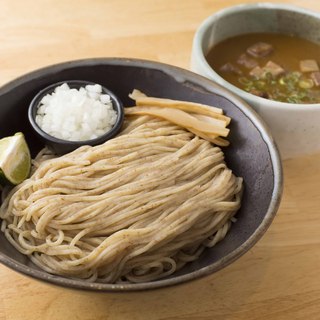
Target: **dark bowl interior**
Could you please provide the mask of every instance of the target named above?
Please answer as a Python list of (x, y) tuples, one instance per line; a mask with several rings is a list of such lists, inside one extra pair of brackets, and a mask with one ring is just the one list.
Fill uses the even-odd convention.
[(24, 256), (11, 246), (2, 233), (0, 233), (0, 262), (21, 273), (51, 283), (71, 288), (101, 291), (126, 291), (152, 289), (177, 284), (215, 272), (229, 264), (243, 254), (257, 242), (269, 226), (278, 208), (282, 190), (282, 170), (277, 149), (269, 132), (254, 111), (244, 102), (212, 82), (191, 72), (175, 67), (148, 61), (125, 59), (91, 59), (65, 63), (38, 70), (15, 80), (0, 89), (0, 137), (11, 135), (21, 130), (25, 135), (33, 156), (43, 147), (43, 142), (31, 127), (28, 120), (28, 107), (31, 101), (40, 90), (53, 83), (66, 80), (81, 79), (98, 83), (108, 88), (117, 95), (126, 106), (134, 105), (127, 95), (135, 88), (153, 96), (193, 101), (223, 108), (227, 116), (232, 118), (230, 139), (231, 145), (224, 149), (227, 164), (235, 174), (244, 178), (245, 189), (241, 208), (237, 215), (237, 221), (232, 227), (225, 239), (212, 248), (206, 250), (197, 261), (189, 264), (170, 277), (157, 281), (139, 284), (103, 284), (99, 283), (89, 284), (80, 280), (74, 280), (52, 275), (40, 270)]
[(52, 94), (54, 92), (55, 88), (65, 83), (72, 89), (78, 89), (87, 85), (91, 85), (96, 84), (90, 81), (76, 80), (67, 80), (52, 84), (44, 88), (34, 97), (29, 106), (28, 115), (30, 123), (33, 128), (43, 142), (56, 153), (60, 155), (70, 152), (83, 145), (89, 145), (94, 146), (102, 143), (114, 137), (121, 129), (124, 118), (124, 112), (122, 102), (113, 92), (106, 88), (102, 87), (103, 94), (108, 94), (110, 97), (112, 102), (113, 108), (117, 113), (117, 119), (112, 129), (108, 131), (104, 134), (94, 139), (81, 141), (69, 141), (57, 138), (48, 134), (39, 127), (35, 120), (42, 98), (48, 94)]

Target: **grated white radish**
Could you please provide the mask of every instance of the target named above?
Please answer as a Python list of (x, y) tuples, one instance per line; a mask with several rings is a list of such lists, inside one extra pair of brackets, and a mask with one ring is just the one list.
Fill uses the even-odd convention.
[(43, 97), (38, 108), (35, 121), (43, 131), (54, 137), (70, 141), (82, 141), (96, 138), (111, 130), (117, 119), (117, 113), (113, 108), (110, 96), (102, 93), (102, 88), (99, 84), (92, 85), (88, 85), (79, 89), (72, 89), (65, 83), (56, 88), (54, 92)]

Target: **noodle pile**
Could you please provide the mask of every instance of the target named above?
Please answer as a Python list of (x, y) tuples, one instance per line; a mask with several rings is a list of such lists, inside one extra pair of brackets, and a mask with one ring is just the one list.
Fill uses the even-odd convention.
[(3, 220), (1, 228), (9, 242), (22, 253), (29, 256), (34, 263), (47, 272), (64, 276), (108, 283), (123, 282), (147, 282), (170, 275), (188, 262), (197, 259), (205, 247), (211, 247), (224, 238), (231, 224), (232, 218), (240, 206), (242, 179), (234, 176), (224, 162), (224, 156), (220, 148), (184, 129), (167, 121), (148, 116), (131, 116), (120, 136), (94, 147), (85, 146), (56, 159), (45, 148), (34, 161), (34, 171), (31, 177), (10, 191), (2, 203), (0, 216)]

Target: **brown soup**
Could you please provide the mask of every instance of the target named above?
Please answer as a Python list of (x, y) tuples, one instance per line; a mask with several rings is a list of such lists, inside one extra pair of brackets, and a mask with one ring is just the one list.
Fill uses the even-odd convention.
[(282, 102), (297, 103), (320, 103), (320, 45), (301, 38), (282, 34), (270, 33), (255, 33), (236, 36), (225, 40), (212, 47), (206, 57), (208, 62), (215, 71), (227, 81), (243, 90), (261, 97)]

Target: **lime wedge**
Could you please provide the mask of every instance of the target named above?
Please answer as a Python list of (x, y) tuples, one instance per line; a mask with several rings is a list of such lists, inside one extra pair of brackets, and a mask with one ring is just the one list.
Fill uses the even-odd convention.
[(31, 166), (31, 159), (30, 152), (23, 133), (19, 132), (14, 135), (0, 139), (0, 182), (2, 185), (9, 182), (14, 185), (18, 184), (27, 178), (29, 174)]

